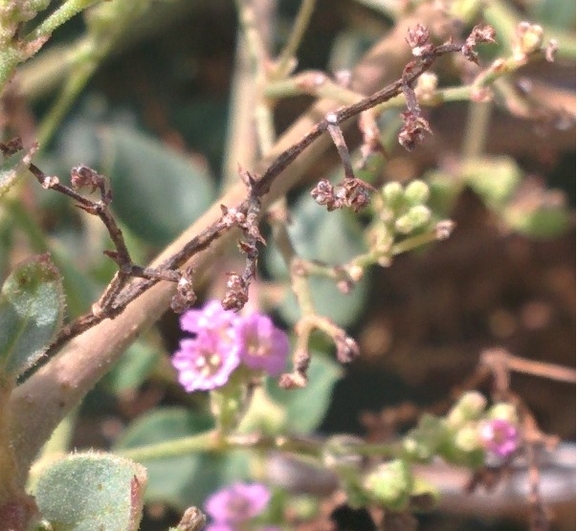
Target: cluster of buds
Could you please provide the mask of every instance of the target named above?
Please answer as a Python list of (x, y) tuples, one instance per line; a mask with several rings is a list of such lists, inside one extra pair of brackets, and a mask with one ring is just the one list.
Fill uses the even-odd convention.
[(483, 465), (499, 466), (507, 462), (518, 450), (520, 443), (518, 420), (515, 407), (508, 403), (497, 403), (488, 409), (486, 397), (477, 392), (468, 392), (463, 395), (445, 417), (438, 417), (431, 415), (424, 415), (417, 426), (405, 438), (403, 443), (406, 454), (416, 460), (427, 461), (437, 454), (449, 462), (477, 468)]
[(424, 181), (418, 180), (414, 180), (404, 187), (398, 182), (391, 182), (386, 184), (381, 191), (381, 196), (384, 201), (384, 209), (380, 217), (389, 224), (395, 233), (402, 235), (408, 235), (414, 232), (428, 227), (432, 217), (432, 213), (430, 209), (426, 204), (430, 194), (428, 185)]

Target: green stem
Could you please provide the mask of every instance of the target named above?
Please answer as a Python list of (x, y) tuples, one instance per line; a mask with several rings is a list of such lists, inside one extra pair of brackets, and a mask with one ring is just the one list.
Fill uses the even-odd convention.
[(246, 0), (236, 0), (241, 26), (248, 48), (254, 74), (254, 78), (257, 94), (255, 100), (255, 114), (256, 128), (259, 147), (262, 154), (268, 153), (274, 144), (276, 136), (272, 111), (268, 103), (263, 96), (263, 90), (267, 81), (267, 74), (265, 69), (270, 60), (265, 41), (260, 33), (256, 14), (251, 3)]
[(391, 252), (392, 256), (395, 256), (409, 251), (417, 248), (423, 245), (437, 241), (439, 239), (435, 231), (427, 232), (410, 237), (400, 242), (393, 245)]
[(75, 60), (76, 66), (72, 68), (57, 99), (43, 119), (38, 130), (38, 141), (40, 146), (45, 147), (61, 124), (66, 114), (80, 93), (86, 85), (96, 70), (102, 58), (110, 48), (108, 48), (95, 52), (95, 44), (92, 40), (88, 40), (83, 43), (84, 48), (79, 50)]
[(316, 0), (302, 0), (297, 16), (288, 40), (285, 46), (279, 56), (273, 77), (276, 78), (282, 78), (289, 74), (292, 67), (292, 61), (300, 45), (305, 32), (308, 26), (316, 4)]
[(52, 35), (53, 31), (79, 13), (94, 4), (101, 0), (69, 0), (64, 3), (55, 11), (41, 23), (25, 38), (29, 42), (33, 42), (38, 39), (48, 38)]
[(235, 434), (224, 437), (215, 429), (198, 435), (176, 439), (171, 441), (133, 448), (119, 449), (113, 451), (116, 455), (137, 461), (145, 461), (185, 455), (193, 453), (222, 453), (227, 451), (240, 449), (251, 450), (279, 450), (313, 456), (320, 456), (322, 448), (322, 441), (286, 437), (282, 436), (276, 437), (265, 437), (257, 435), (241, 435)]
[(468, 117), (462, 151), (462, 158), (465, 160), (473, 157), (477, 157), (481, 155), (485, 149), (486, 139), (490, 124), (491, 111), (493, 105), (491, 101), (485, 102), (478, 102), (470, 101), (468, 109)]
[(217, 452), (223, 449), (216, 431), (212, 431), (189, 437), (181, 438), (166, 442), (133, 448), (115, 450), (114, 454), (136, 461), (144, 461), (184, 455), (203, 452)]

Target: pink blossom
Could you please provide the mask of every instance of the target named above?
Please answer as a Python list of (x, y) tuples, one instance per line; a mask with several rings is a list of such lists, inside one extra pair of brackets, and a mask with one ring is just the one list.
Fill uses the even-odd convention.
[(223, 339), (230, 335), (231, 325), (239, 318), (234, 312), (223, 309), (221, 303), (217, 300), (211, 300), (205, 304), (203, 308), (189, 310), (182, 315), (180, 319), (181, 328), (185, 331), (195, 334), (207, 331), (217, 334), (222, 334)]
[(237, 348), (229, 342), (223, 344), (217, 335), (206, 332), (198, 334), (196, 338), (190, 338), (181, 340), (179, 349), (172, 358), (172, 364), (177, 369), (179, 382), (188, 393), (198, 390), (210, 390), (225, 385), (231, 373), (236, 369), (240, 362)]
[(235, 328), (239, 344), (239, 355), (242, 362), (251, 369), (258, 370), (264, 370), (271, 376), (278, 376), (285, 367), (289, 350), (289, 341), (285, 332), (275, 327), (270, 318), (265, 315), (255, 313), (236, 321)]
[(192, 333), (194, 337), (181, 340), (179, 349), (172, 358), (172, 363), (178, 372), (178, 380), (187, 392), (199, 390), (211, 390), (225, 385), (231, 374), (242, 361), (249, 369), (265, 371), (272, 376), (280, 374), (285, 366), (289, 350), (289, 343), (286, 334), (275, 326), (267, 316), (257, 313), (244, 317), (223, 309), (219, 301), (210, 301), (203, 308), (190, 310), (181, 316), (181, 325), (184, 331)]
[(498, 457), (505, 458), (509, 456), (515, 452), (518, 446), (518, 431), (516, 426), (507, 420), (501, 419), (492, 419), (485, 422), (481, 425), (480, 432), (480, 436), (487, 450)]

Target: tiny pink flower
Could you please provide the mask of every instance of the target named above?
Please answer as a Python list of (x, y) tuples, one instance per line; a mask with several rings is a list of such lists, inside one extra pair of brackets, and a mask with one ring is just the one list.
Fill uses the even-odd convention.
[(231, 373), (236, 369), (240, 362), (237, 349), (227, 343), (223, 345), (219, 340), (218, 336), (205, 332), (192, 339), (183, 339), (180, 343), (180, 348), (172, 358), (172, 363), (178, 372), (178, 380), (187, 392), (192, 392), (198, 390), (210, 390), (225, 385)]
[(266, 486), (257, 483), (253, 484), (249, 484), (237, 483), (214, 493), (205, 501), (205, 510), (212, 517), (216, 524), (225, 524), (230, 525), (241, 523), (258, 515), (266, 508), (271, 496), (270, 492)]
[(235, 328), (239, 343), (239, 355), (242, 362), (251, 369), (265, 371), (272, 376), (277, 376), (284, 370), (289, 350), (289, 341), (285, 332), (275, 327), (270, 318), (261, 314), (255, 313), (236, 321)]
[(486, 449), (491, 453), (500, 458), (506, 458), (515, 452), (518, 446), (518, 439), (519, 439), (517, 427), (509, 421), (502, 419), (493, 419), (485, 421), (481, 426), (480, 431), (480, 436)]

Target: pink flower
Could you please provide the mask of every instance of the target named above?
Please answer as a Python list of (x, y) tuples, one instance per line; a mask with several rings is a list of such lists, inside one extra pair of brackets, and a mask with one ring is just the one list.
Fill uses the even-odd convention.
[(205, 304), (202, 309), (191, 309), (184, 313), (180, 318), (181, 328), (185, 331), (195, 334), (209, 331), (214, 334), (219, 334), (224, 339), (230, 336), (232, 324), (240, 317), (232, 311), (223, 310), (221, 303), (217, 300), (211, 300)]
[(491, 453), (500, 458), (506, 458), (515, 452), (518, 446), (518, 431), (516, 426), (507, 420), (501, 419), (492, 419), (485, 422), (481, 425), (480, 432), (480, 436), (486, 449)]
[(199, 390), (211, 390), (226, 384), (231, 374), (239, 365), (241, 361), (250, 369), (264, 371), (273, 376), (280, 374), (284, 368), (289, 350), (288, 338), (284, 332), (276, 328), (267, 316), (256, 313), (246, 317), (239, 316), (233, 312), (224, 310), (218, 301), (210, 301), (202, 308), (187, 311), (181, 318), (181, 327), (195, 336), (181, 340), (179, 349), (172, 358), (172, 363), (178, 372), (178, 380), (187, 392)]
[(181, 340), (179, 349), (172, 358), (172, 363), (178, 372), (178, 380), (187, 392), (192, 392), (198, 390), (210, 390), (225, 385), (231, 373), (236, 369), (240, 362), (237, 348), (229, 342), (223, 344), (216, 335), (206, 332), (198, 334), (197, 338)]
[(267, 487), (261, 484), (249, 484), (237, 483), (214, 493), (209, 497), (205, 503), (205, 511), (214, 519), (215, 524), (224, 525), (231, 525), (243, 522), (252, 518), (260, 514), (266, 507), (270, 499), (271, 495)]
[(289, 342), (286, 333), (275, 327), (270, 317), (256, 313), (236, 321), (235, 327), (240, 346), (239, 355), (242, 362), (251, 369), (258, 370), (264, 370), (271, 376), (278, 376), (284, 370), (289, 350)]

